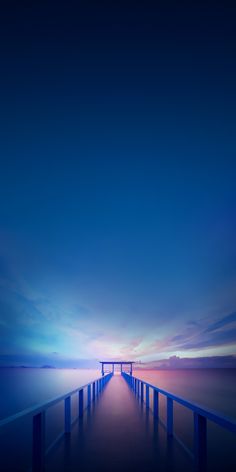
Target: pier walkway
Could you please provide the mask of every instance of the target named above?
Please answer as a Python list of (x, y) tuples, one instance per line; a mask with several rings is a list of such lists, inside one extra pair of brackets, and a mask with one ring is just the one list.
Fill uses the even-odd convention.
[[(225, 470), (232, 472), (236, 470), (235, 438), (236, 422), (215, 412), (162, 389), (124, 371), (121, 365), (121, 375), (114, 375), (112, 371), (88, 383), (49, 401), (28, 408), (0, 421), (0, 472), (142, 472), (221, 472)], [(192, 424), (185, 422), (181, 408), (185, 409)], [(178, 436), (179, 428), (185, 432), (184, 441)], [(162, 414), (163, 398), (166, 415)]]
[(145, 404), (140, 402), (129, 387), (123, 376), (114, 375), (96, 401), (91, 403), (90, 407), (85, 411), (83, 416), (74, 424), (70, 435), (65, 435), (58, 444), (47, 457), (45, 467), (46, 472), (56, 471), (61, 472), (88, 472), (92, 471), (101, 472), (126, 472), (139, 471), (146, 472), (153, 471), (164, 472), (193, 471), (193, 466), (192, 462), (173, 437), (168, 438), (165, 430), (153, 416), (152, 412), (146, 408)]

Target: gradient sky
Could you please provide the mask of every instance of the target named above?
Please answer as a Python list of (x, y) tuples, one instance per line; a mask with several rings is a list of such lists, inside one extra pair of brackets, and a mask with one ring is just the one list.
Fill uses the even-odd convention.
[(23, 363), (36, 364), (45, 361), (65, 365), (80, 359), (109, 358), (128, 358), (146, 361), (174, 356), (191, 357), (236, 354), (236, 163), (235, 120), (236, 98), (235, 25), (236, 9), (225, 2), (113, 2), (7, 1), (2, 8), (0, 23), (1, 65), (1, 82), (0, 262), (0, 363)]

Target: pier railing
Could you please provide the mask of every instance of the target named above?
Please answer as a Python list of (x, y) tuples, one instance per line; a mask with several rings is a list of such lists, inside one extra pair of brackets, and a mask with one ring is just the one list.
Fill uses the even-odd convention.
[[(45, 457), (62, 437), (62, 436), (70, 434), (72, 426), (79, 418), (83, 417), (84, 412), (102, 391), (108, 381), (109, 381), (113, 374), (109, 373), (101, 377), (75, 389), (63, 395), (54, 398), (47, 402), (25, 409), (20, 412), (15, 414), (0, 421), (0, 428), (1, 428), (20, 419), (21, 418), (31, 416), (32, 418), (32, 442), (33, 446), (32, 453), (32, 472), (41, 472), (43, 468)], [(45, 446), (45, 416), (48, 409), (64, 400), (64, 430), (53, 442), (46, 450)], [(71, 397), (77, 394), (78, 396), (78, 414), (72, 422), (71, 411)], [(87, 398), (86, 405), (84, 399), (86, 389), (87, 391)]]
[[(178, 396), (155, 386), (147, 382), (136, 377), (123, 372), (122, 375), (141, 402), (146, 404), (146, 408), (150, 409), (150, 390), (153, 389), (153, 415), (156, 420), (160, 420), (159, 413), (159, 395), (166, 397), (166, 424), (164, 425), (166, 429), (168, 437), (174, 436), (178, 441), (195, 461), (195, 466), (197, 471), (202, 472), (206, 470), (207, 460), (207, 421), (210, 421), (230, 432), (236, 433), (236, 422), (224, 416), (220, 415), (216, 412), (205, 408), (197, 404), (193, 403)], [(191, 452), (178, 438), (174, 433), (174, 411), (173, 406), (174, 402), (178, 403), (193, 412), (194, 430), (194, 453)]]

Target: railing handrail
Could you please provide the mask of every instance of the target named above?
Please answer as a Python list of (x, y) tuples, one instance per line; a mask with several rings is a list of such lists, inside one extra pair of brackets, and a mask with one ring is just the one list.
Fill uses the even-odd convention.
[(80, 391), (84, 389), (98, 380), (102, 379), (111, 374), (107, 373), (106, 375), (96, 378), (88, 383), (77, 388), (62, 395), (55, 397), (48, 401), (34, 405), (23, 410), (19, 412), (7, 417), (0, 420), (0, 428), (25, 416), (34, 415), (46, 410), (56, 404), (64, 400), (69, 396), (73, 395)]
[[(215, 411), (204, 407), (198, 404), (192, 402), (169, 392), (153, 385), (133, 375), (133, 378), (141, 382), (145, 385), (149, 387), (163, 395), (173, 400), (189, 409), (198, 414), (228, 430), (232, 432), (236, 432), (236, 421), (225, 416), (219, 414)], [(124, 375), (130, 376), (124, 371)]]

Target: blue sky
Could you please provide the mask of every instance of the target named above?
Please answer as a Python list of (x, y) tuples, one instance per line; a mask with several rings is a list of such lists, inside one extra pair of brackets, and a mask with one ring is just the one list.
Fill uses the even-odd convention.
[(141, 359), (145, 361), (165, 358), (169, 356), (192, 357), (235, 354), (236, 264), (235, 117), (235, 75), (233, 20), (235, 12), (216, 5), (213, 10), (208, 4), (166, 8), (151, 4), (136, 7), (115, 5), (103, 8), (91, 3), (90, 8), (72, 4), (70, 9), (58, 1), (56, 10), (51, 3), (29, 9), (16, 3), (14, 11), (5, 6), (1, 31), (5, 46), (3, 57), (4, 73), (1, 78), (2, 106), (0, 242), (0, 319), (1, 361), (39, 363), (49, 361), (63, 364), (102, 357)]

